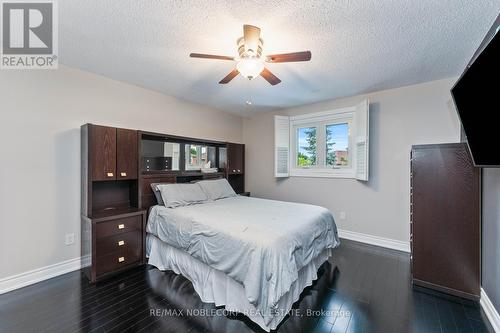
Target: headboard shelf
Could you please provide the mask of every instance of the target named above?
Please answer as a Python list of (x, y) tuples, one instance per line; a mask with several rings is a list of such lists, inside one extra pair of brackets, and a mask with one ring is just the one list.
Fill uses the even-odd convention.
[(120, 181), (106, 181), (94, 182), (91, 184), (92, 192), (92, 212), (88, 215), (94, 216), (96, 212), (109, 211), (122, 209), (126, 209), (129, 207), (137, 207), (137, 180), (122, 180)]
[(211, 177), (225, 176), (225, 172), (221, 171), (213, 173), (204, 173), (200, 171), (142, 171), (141, 174), (143, 176), (156, 176), (154, 175), (163, 176), (168, 176), (187, 177), (191, 176), (193, 177), (200, 176), (213, 176)]
[(136, 213), (140, 211), (140, 209), (136, 207), (118, 207), (114, 209), (95, 211), (92, 217), (94, 219), (101, 220), (105, 220), (108, 218), (117, 219), (115, 218), (125, 217), (131, 214)]
[(183, 143), (187, 143), (204, 144), (216, 146), (225, 147), (227, 143), (226, 142), (211, 140), (203, 139), (188, 137), (173, 135), (157, 133), (144, 131), (139, 131), (139, 136), (144, 140), (149, 140), (162, 141), (166, 142), (169, 141)]

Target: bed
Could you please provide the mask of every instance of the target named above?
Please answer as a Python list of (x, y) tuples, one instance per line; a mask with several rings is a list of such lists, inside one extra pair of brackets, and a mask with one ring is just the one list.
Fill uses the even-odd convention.
[(331, 213), (327, 209), (317, 206), (238, 196), (232, 196), (222, 199), (173, 208), (158, 205), (151, 207), (147, 227), (147, 247), (148, 263), (162, 270), (172, 270), (190, 280), (203, 302), (213, 303), (217, 306), (224, 306), (226, 310), (242, 313), (266, 331), (275, 329), (291, 308), (293, 303), (298, 300), (303, 289), (317, 279), (317, 270), (330, 256), (333, 250), (339, 243), (336, 226)]

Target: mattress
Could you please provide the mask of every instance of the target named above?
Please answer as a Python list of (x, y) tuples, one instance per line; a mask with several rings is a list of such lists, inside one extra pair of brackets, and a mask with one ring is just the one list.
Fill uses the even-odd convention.
[(269, 326), (275, 318), (274, 312), (278, 310), (280, 299), (284, 296), (299, 277), (299, 271), (327, 250), (335, 248), (339, 243), (337, 229), (332, 215), (327, 209), (317, 206), (237, 196), (196, 205), (180, 207), (173, 209), (155, 205), (151, 210), (146, 231), (167, 244), (181, 250), (214, 269), (224, 273), (243, 286), (245, 297), (262, 315), (264, 326)]
[[(171, 270), (182, 275), (192, 282), (194, 288), (202, 301), (206, 303), (213, 303), (217, 306), (224, 306), (227, 311), (242, 313), (266, 331), (275, 329), (292, 308), (293, 303), (299, 299), (301, 292), (318, 278), (317, 273), (319, 267), (330, 257), (332, 249), (326, 249), (298, 272), (298, 277), (290, 287), (289, 291), (281, 297), (271, 316), (272, 320), (266, 323), (263, 315), (246, 297), (243, 285), (230, 277), (226, 274), (211, 267), (194, 258), (186, 252), (171, 246), (150, 233), (147, 237), (147, 254), (149, 258), (149, 263), (161, 270)], [(218, 332), (230, 332), (235, 331), (233, 326), (239, 323), (225, 320), (217, 320), (217, 318), (202, 318), (199, 320), (206, 321), (203, 326)]]

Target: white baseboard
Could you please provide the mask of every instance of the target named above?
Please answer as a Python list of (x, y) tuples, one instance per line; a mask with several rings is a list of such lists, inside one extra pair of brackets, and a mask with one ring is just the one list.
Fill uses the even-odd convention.
[(396, 250), (410, 253), (410, 243), (381, 237), (350, 231), (346, 230), (338, 229), (339, 237), (359, 242)]
[(81, 258), (76, 258), (33, 270), (19, 274), (0, 279), (0, 294), (1, 294), (20, 288), (45, 280), (73, 271), (78, 270), (82, 267)]
[(487, 295), (483, 288), (481, 288), (481, 292), (480, 303), (481, 307), (485, 313), (489, 321), (495, 332), (500, 333), (500, 315)]

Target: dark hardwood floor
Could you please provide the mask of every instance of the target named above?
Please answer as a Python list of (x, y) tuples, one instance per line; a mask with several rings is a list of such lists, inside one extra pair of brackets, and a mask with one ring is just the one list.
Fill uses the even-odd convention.
[[(0, 296), (0, 332), (218, 332), (264, 332), (240, 315), (218, 315), (211, 312), (217, 309), (213, 305), (202, 303), (188, 280), (171, 272), (162, 272), (148, 266), (136, 269), (95, 285), (90, 285), (81, 272), (74, 272), (8, 293)], [(474, 332), (493, 332), (477, 304), (421, 289), (411, 288), (409, 255), (343, 240), (342, 245), (337, 249), (333, 258), (320, 269), (321, 277), (310, 287), (305, 290), (289, 316), (278, 328), (278, 332)]]

